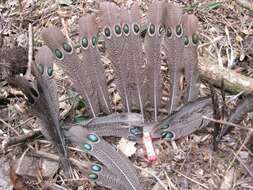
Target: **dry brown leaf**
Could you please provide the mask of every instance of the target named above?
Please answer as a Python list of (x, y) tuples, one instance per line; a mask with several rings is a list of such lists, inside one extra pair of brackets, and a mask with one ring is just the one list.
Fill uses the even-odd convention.
[(220, 190), (231, 190), (233, 186), (235, 178), (235, 170), (234, 168), (230, 168), (232, 169), (228, 170), (223, 179), (223, 182), (221, 183)]

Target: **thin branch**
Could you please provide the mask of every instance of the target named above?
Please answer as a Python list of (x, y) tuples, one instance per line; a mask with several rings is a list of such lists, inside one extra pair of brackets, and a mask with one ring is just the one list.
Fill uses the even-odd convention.
[(194, 183), (198, 184), (199, 185), (205, 189), (211, 189), (209, 187), (191, 178), (187, 176), (176, 170), (173, 170), (173, 171), (187, 179), (193, 182)]
[(248, 172), (253, 179), (253, 172), (251, 171), (250, 170), (238, 155), (233, 151), (233, 153), (236, 158), (241, 164)]
[(33, 131), (28, 133), (24, 135), (20, 135), (15, 137), (10, 137), (2, 141), (2, 148), (4, 152), (8, 147), (9, 147), (13, 145), (14, 145), (27, 142), (27, 141), (35, 138), (39, 136), (40, 134), (41, 136), (41, 131), (39, 130), (35, 130), (37, 131)]
[(203, 118), (208, 120), (214, 122), (226, 125), (232, 126), (238, 128), (247, 130), (252, 131), (253, 131), (253, 128), (247, 128), (240, 125), (229, 122), (222, 120), (217, 120), (209, 117), (203, 116)]
[(25, 77), (30, 77), (31, 73), (32, 60), (33, 56), (33, 30), (32, 25), (33, 24), (29, 23), (29, 30), (28, 28), (29, 32), (28, 30), (29, 34), (28, 49), (28, 61), (27, 70), (25, 75), (27, 76)]
[(157, 176), (152, 172), (146, 169), (144, 169), (138, 166), (134, 165), (136, 168), (142, 171), (143, 171), (148, 174), (154, 177), (162, 187), (166, 190), (168, 189), (166, 185), (160, 180), (158, 176)]
[(0, 122), (1, 122), (5, 125), (17, 135), (19, 136), (20, 135), (17, 130), (16, 130), (9, 124), (2, 119), (0, 117)]
[[(251, 130), (247, 135), (247, 136), (242, 144), (236, 153), (236, 157), (245, 145), (246, 145), (250, 138), (253, 133), (253, 130)], [(236, 158), (235, 156), (230, 163), (226, 171), (227, 172), (232, 166)]]

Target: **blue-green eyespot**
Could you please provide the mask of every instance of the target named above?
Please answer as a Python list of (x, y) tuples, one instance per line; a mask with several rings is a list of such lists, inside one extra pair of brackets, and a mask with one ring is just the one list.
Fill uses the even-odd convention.
[(139, 34), (140, 30), (140, 26), (138, 24), (134, 24), (133, 26), (133, 30), (134, 34), (137, 34), (135, 35)]
[(108, 38), (112, 37), (111, 36), (111, 31), (109, 27), (105, 27), (104, 30), (104, 35)]
[(93, 47), (95, 47), (97, 43), (97, 38), (98, 37), (94, 36), (92, 38), (92, 43)]
[(155, 29), (156, 31), (155, 26), (154, 24), (150, 24), (149, 29), (149, 33), (151, 36), (155, 34)]
[(94, 173), (90, 173), (88, 176), (89, 179), (94, 180), (98, 179), (98, 175)]
[(167, 27), (166, 34), (168, 38), (171, 38), (172, 36), (172, 31), (170, 27)]
[(172, 140), (174, 137), (174, 133), (170, 132), (171, 131), (167, 131), (162, 133), (162, 138), (166, 140)]
[(88, 137), (88, 141), (89, 140), (92, 142), (98, 142), (99, 141), (99, 137), (98, 139), (97, 135), (93, 134), (88, 134), (87, 139)]
[(129, 32), (129, 28), (128, 24), (124, 24), (123, 27), (123, 32), (126, 34), (130, 33)]
[(50, 78), (53, 74), (53, 67), (49, 67), (47, 70), (47, 73)]
[(89, 41), (88, 43), (88, 38), (86, 37), (82, 37), (81, 42), (81, 44), (82, 48), (87, 49), (88, 47)]
[(88, 151), (92, 150), (92, 146), (90, 144), (86, 143), (83, 145), (83, 148), (87, 151)]
[(115, 25), (115, 27), (114, 27), (116, 35), (120, 35), (121, 33), (121, 26), (119, 25)]
[(63, 44), (63, 48), (67, 53), (71, 53), (73, 49), (72, 48), (72, 47), (69, 43), (65, 42)]
[(183, 33), (183, 30), (181, 25), (177, 25), (176, 28), (176, 35), (179, 37), (181, 37)]
[(192, 36), (192, 41), (194, 45), (197, 45), (199, 41), (199, 37), (195, 32)]
[(56, 49), (54, 50), (54, 54), (56, 58), (56, 59), (61, 60), (63, 60), (64, 56), (62, 52), (60, 51), (62, 50)]
[(142, 128), (140, 127), (133, 127), (129, 129), (131, 134), (135, 136), (143, 135), (142, 134)]
[(162, 124), (161, 129), (168, 129), (170, 126), (170, 124), (168, 123), (163, 125)]
[(189, 40), (188, 36), (184, 36), (184, 45), (187, 46), (189, 45)]
[(102, 168), (101, 166), (97, 164), (93, 164), (91, 167), (91, 170), (94, 172), (99, 172), (103, 169)]

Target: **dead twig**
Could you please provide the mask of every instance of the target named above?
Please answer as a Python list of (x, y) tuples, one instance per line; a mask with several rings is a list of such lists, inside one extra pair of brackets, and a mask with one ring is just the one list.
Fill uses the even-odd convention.
[(213, 122), (219, 123), (225, 125), (227, 125), (242, 129), (246, 130), (253, 131), (253, 129), (251, 128), (247, 128), (237, 124), (232, 123), (227, 121), (221, 120), (217, 120), (209, 117), (203, 116), (203, 118)]
[(191, 178), (176, 170), (173, 170), (173, 171), (187, 179), (194, 183), (198, 184), (199, 185), (205, 189), (211, 189), (209, 187)]
[(36, 138), (41, 135), (41, 131), (40, 130), (36, 130), (24, 135), (20, 135), (15, 137), (10, 137), (2, 141), (2, 150), (5, 152), (7, 148), (13, 145), (20, 144), (20, 143), (24, 143), (32, 139)]
[(228, 167), (226, 171), (226, 172), (231, 168), (235, 161), (236, 157), (242, 149), (247, 143), (250, 139), (253, 133), (253, 130), (251, 130), (247, 135), (244, 141), (238, 150), (237, 150), (236, 154), (237, 155), (233, 157), (233, 158)]
[(253, 179), (253, 173), (246, 165), (238, 155), (234, 152), (233, 153), (236, 158), (241, 164), (248, 172)]
[(29, 34), (28, 49), (28, 61), (27, 70), (25, 75), (29, 78), (31, 75), (31, 70), (33, 54), (33, 32), (32, 25), (33, 24), (29, 23)]
[(146, 169), (144, 169), (138, 166), (134, 165), (136, 168), (142, 171), (143, 171), (148, 174), (154, 177), (162, 187), (166, 190), (167, 190), (167, 186), (160, 180), (158, 176), (157, 176), (152, 172)]

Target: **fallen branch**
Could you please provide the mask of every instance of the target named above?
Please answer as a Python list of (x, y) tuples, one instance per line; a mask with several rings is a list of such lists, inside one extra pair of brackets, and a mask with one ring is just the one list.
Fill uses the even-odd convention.
[(238, 73), (228, 68), (222, 67), (215, 63), (216, 62), (209, 57), (210, 56), (207, 56), (203, 57), (199, 57), (199, 67), (200, 69), (201, 79), (205, 80), (218, 87), (220, 87), (221, 83), (221, 80), (224, 79), (224, 83), (225, 89), (226, 90), (233, 93), (238, 93), (243, 91), (246, 95), (247, 94), (253, 93), (253, 79)]
[(29, 140), (31, 140), (41, 135), (42, 135), (40, 130), (36, 130), (36, 131), (29, 132), (28, 134), (12, 137), (10, 137), (2, 141), (2, 150), (5, 152), (8, 147), (14, 145), (21, 143), (24, 143), (28, 141)]

